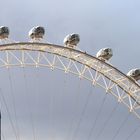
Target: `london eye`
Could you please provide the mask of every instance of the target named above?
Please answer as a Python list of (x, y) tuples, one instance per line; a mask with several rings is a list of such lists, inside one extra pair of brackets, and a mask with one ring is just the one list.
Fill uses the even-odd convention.
[[(94, 118), (88, 130), (87, 134), (84, 139), (90, 140), (91, 139), (100, 139), (105, 128), (114, 114), (118, 104), (125, 108), (129, 115), (120, 123), (120, 125), (110, 139), (112, 140), (116, 139), (121, 129), (128, 119), (128, 116), (132, 116), (139, 121), (140, 117), (140, 69), (137, 68), (130, 70), (126, 75), (108, 61), (113, 56), (113, 52), (111, 48), (104, 48), (100, 50), (95, 56), (89, 54), (85, 51), (80, 50), (78, 44), (80, 40), (80, 35), (73, 33), (65, 37), (64, 41), (64, 45), (58, 45), (50, 43), (47, 43), (43, 37), (45, 33), (45, 29), (43, 27), (39, 26), (32, 28), (29, 33), (30, 40), (27, 42), (17, 42), (9, 39), (9, 28), (4, 26), (0, 27), (0, 67), (3, 72), (7, 73), (7, 80), (2, 83), (1, 92), (1, 100), (2, 122), (6, 114), (10, 124), (11, 130), (5, 130), (4, 126), (5, 124), (5, 120), (2, 124), (2, 139), (5, 140), (9, 139), (9, 138), (18, 140), (22, 139), (26, 139), (25, 137), (20, 135), (22, 129), (27, 129), (22, 120), (20, 125), (21, 118), (25, 119), (24, 113), (20, 116), (16, 105), (18, 101), (15, 100), (16, 96), (14, 92), (21, 92), (18, 96), (22, 96), (21, 103), (25, 95), (27, 99), (24, 99), (24, 103), (22, 103), (21, 107), (24, 111), (24, 104), (29, 110), (27, 114), (29, 115), (28, 121), (30, 122), (32, 131), (33, 139), (38, 140), (37, 131), (35, 127), (35, 119), (33, 119), (34, 114), (36, 109), (40, 110), (38, 107), (39, 102), (43, 103), (43, 97), (36, 97), (36, 101), (34, 105), (31, 105), (30, 94), (32, 88), (36, 88), (38, 91), (38, 96), (42, 96), (41, 92), (43, 87), (36, 87), (40, 84), (39, 80), (37, 85), (33, 84), (31, 88), (30, 82), (34, 83), (34, 80), (28, 80), (33, 76), (30, 76), (25, 72), (33, 68), (37, 80), (39, 69), (46, 71), (50, 68), (52, 75), (58, 70), (58, 74), (61, 70), (60, 75), (69, 75), (69, 77), (75, 77), (81, 81), (83, 81), (90, 86), (89, 90), (90, 94), (86, 92), (82, 100), (84, 100), (84, 105), (83, 103), (79, 119), (75, 119), (73, 114), (69, 122), (69, 127), (68, 132), (71, 130), (73, 134), (69, 133), (65, 138), (57, 138), (60, 139), (68, 139), (73, 140), (78, 139), (77, 136), (81, 128), (83, 117), (87, 110), (91, 92), (97, 87), (101, 88), (104, 95), (103, 99), (99, 104), (99, 108), (93, 111)], [(117, 104), (112, 109), (109, 116), (105, 120), (102, 125), (98, 130), (95, 137), (92, 137), (92, 134), (97, 124), (99, 116), (101, 116), (106, 99), (106, 95), (107, 96), (113, 97), (113, 102)], [(67, 77), (63, 82), (61, 81), (61, 77), (58, 76), (57, 82), (51, 80), (46, 82), (44, 79), (45, 85), (49, 85), (49, 82), (52, 82), (53, 88), (57, 90), (57, 83), (59, 85), (62, 82), (62, 87), (61, 92), (61, 96), (65, 96), (63, 92), (69, 85), (72, 89), (68, 89), (70, 90), (74, 89), (74, 80), (72, 88), (68, 83)], [(56, 117), (57, 119), (57, 109), (53, 112), (51, 100), (55, 98), (55, 94), (51, 97), (45, 100), (51, 103), (49, 103), (51, 113), (48, 115), (55, 115), (48, 118), (51, 120), (50, 124), (55, 123), (55, 118), (52, 123), (51, 118)], [(21, 76), (17, 71), (22, 72), (23, 83), (18, 82), (14, 80), (14, 74), (12, 75), (13, 71)], [(130, 133), (124, 136), (126, 140), (131, 138), (137, 129), (138, 128), (133, 128)], [(10, 96), (5, 94), (6, 90), (7, 81), (9, 81)], [(22, 93), (17, 87), (22, 85), (25, 93), (23, 98)], [(67, 100), (63, 106), (67, 106), (67, 102), (70, 100), (70, 93)], [(83, 87), (77, 85), (76, 90)], [(76, 100), (75, 102), (73, 108), (77, 107)], [(59, 124), (56, 128), (56, 130), (59, 130)], [(71, 110), (71, 106), (70, 108), (66, 107), (67, 110)], [(44, 109), (43, 113), (49, 111)], [(5, 134), (9, 133), (7, 139)], [(41, 98), (42, 100), (38, 101), (37, 98)], [(55, 131), (52, 135), (58, 133)], [(38, 124), (40, 121), (36, 119)], [(74, 120), (77, 121), (76, 126)], [(53, 137), (50, 139), (58, 139)], [(48, 93), (49, 89), (45, 91)], [(9, 100), (10, 103), (6, 102)], [(72, 103), (68, 103), (71, 105)]]

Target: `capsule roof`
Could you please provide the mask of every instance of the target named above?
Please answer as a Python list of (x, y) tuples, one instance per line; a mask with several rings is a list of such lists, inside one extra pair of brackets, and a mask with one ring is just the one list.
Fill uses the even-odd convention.
[(0, 26), (0, 39), (3, 39), (8, 38), (9, 34), (9, 32), (10, 32), (8, 27), (4, 26)]
[(127, 75), (128, 76), (136, 80), (136, 81), (140, 80), (140, 69), (136, 68), (137, 69), (133, 69), (128, 72)]
[(43, 38), (44, 34), (45, 36), (45, 31), (44, 27), (40, 26), (35, 26), (37, 27), (33, 27), (29, 32), (29, 37), (32, 39), (39, 39)]
[(79, 34), (78, 34), (72, 33), (74, 34), (70, 34), (65, 37), (63, 42), (66, 47), (72, 47), (72, 48), (76, 47), (80, 40), (80, 38)]
[(113, 52), (111, 48), (103, 48), (101, 49), (97, 52), (96, 57), (100, 59), (105, 61), (108, 60), (113, 56)]

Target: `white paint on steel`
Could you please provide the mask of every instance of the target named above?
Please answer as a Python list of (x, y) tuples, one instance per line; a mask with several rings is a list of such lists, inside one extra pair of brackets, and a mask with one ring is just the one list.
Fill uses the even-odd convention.
[[(74, 49), (61, 46), (52, 44), (38, 43), (22, 42), (24, 43), (13, 43), (0, 45), (0, 67), (4, 67), (19, 66), (23, 67), (27, 66), (44, 67), (48, 67), (52, 69), (56, 68), (62, 70), (67, 73), (69, 72), (79, 76), (81, 78), (83, 78), (89, 80), (93, 85), (97, 85), (103, 88), (109, 93), (116, 97), (118, 101), (123, 103), (124, 105), (128, 107), (130, 112), (133, 112), (140, 120), (140, 84), (126, 75), (110, 64), (99, 59), (86, 53)], [(83, 66), (85, 67), (80, 67)]]

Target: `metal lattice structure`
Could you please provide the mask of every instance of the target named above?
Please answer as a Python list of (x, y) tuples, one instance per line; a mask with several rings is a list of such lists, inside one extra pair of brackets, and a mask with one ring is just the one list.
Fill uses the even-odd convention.
[(99, 59), (84, 52), (74, 49), (53, 44), (39, 43), (24, 42), (22, 43), (16, 43), (4, 44), (0, 45), (0, 67), (7, 67), (15, 66), (24, 67), (28, 66), (39, 67), (48, 67), (52, 69), (52, 70), (56, 68), (62, 70), (66, 73), (71, 73), (76, 75), (89, 81), (94, 85), (100, 86), (101, 87), (105, 89), (106, 93), (108, 93), (112, 95), (117, 98), (118, 101), (122, 103), (126, 106), (128, 107), (129, 111), (133, 113), (140, 119), (140, 84), (127, 76), (116, 68), (109, 64), (104, 61), (102, 61)]

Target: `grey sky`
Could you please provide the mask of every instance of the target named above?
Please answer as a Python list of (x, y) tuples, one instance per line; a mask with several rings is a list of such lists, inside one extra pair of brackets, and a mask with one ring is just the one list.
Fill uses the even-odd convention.
[[(104, 47), (112, 47), (114, 54), (111, 63), (125, 73), (132, 68), (140, 67), (139, 59), (140, 55), (140, 1), (138, 0), (70, 0), (23, 0), (25, 1), (17, 0), (0, 0), (1, 4), (0, 25), (7, 25), (10, 29), (10, 38), (11, 38), (17, 41), (28, 41), (28, 32), (33, 26), (40, 25), (45, 27), (46, 31), (46, 38), (48, 42), (62, 45), (63, 39), (67, 34), (75, 32), (80, 34), (81, 40), (79, 45), (82, 50), (86, 51), (90, 54), (95, 55), (98, 50)], [(26, 101), (25, 93), (29, 93), (33, 100), (31, 102), (34, 107), (32, 111), (36, 125), (38, 139), (65, 140), (69, 137), (68, 140), (86, 140), (92, 126), (92, 123), (102, 102), (105, 93), (102, 89), (94, 88), (86, 81), (82, 81), (71, 75), (65, 75), (64, 73), (57, 71), (52, 72), (51, 70), (43, 69), (36, 70), (32, 68), (27, 68), (26, 70), (27, 79), (24, 78), (23, 71), (19, 68), (14, 68), (10, 70), (13, 87), (13, 89), (16, 99), (18, 122), (21, 121), (20, 128), (21, 140), (25, 135), (25, 139), (33, 139), (30, 121), (30, 115)], [(99, 140), (110, 140), (113, 136), (129, 112), (123, 105), (119, 105), (112, 119), (105, 130), (102, 134)], [(94, 139), (101, 129), (105, 120), (106, 120), (109, 112), (110, 112), (117, 102), (114, 98), (109, 96), (106, 100), (104, 108), (101, 114), (91, 138)], [(129, 121), (124, 126), (116, 138), (116, 140), (124, 140), (138, 125), (140, 121), (135, 118), (132, 114)], [(9, 106), (12, 106), (10, 84), (8, 76), (8, 71), (3, 69), (1, 73), (0, 73), (2, 81), (1, 86), (4, 94), (9, 102)], [(89, 103), (79, 129), (74, 139), (75, 129), (89, 92), (95, 93), (90, 99)], [(4, 120), (5, 127), (3, 126), (6, 139), (14, 140), (14, 135), (12, 138), (13, 133), (6, 117)], [(140, 130), (130, 139), (134, 140), (138, 140), (140, 136)], [(81, 94), (78, 98), (76, 93)], [(25, 82), (27, 82), (27, 89), (25, 86)], [(74, 121), (72, 121), (73, 116), (75, 116)]]

